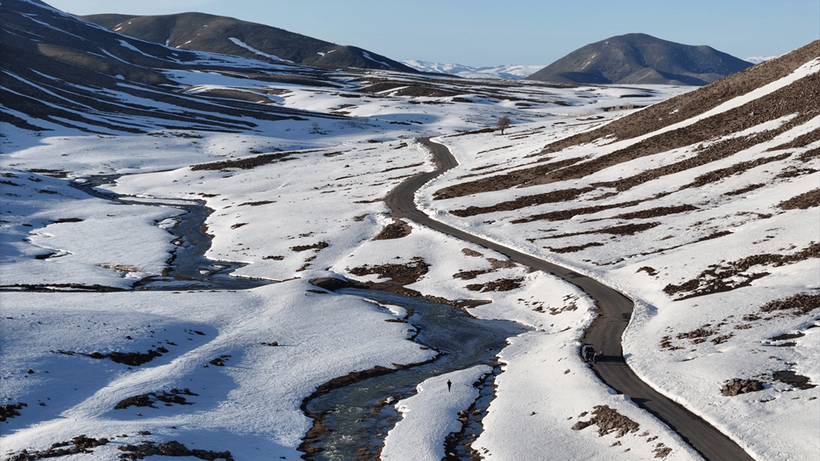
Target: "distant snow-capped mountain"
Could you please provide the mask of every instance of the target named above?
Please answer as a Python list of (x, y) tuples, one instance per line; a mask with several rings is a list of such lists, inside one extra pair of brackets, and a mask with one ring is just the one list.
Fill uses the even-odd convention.
[(753, 64), (757, 64), (766, 61), (779, 57), (777, 56), (755, 56), (751, 57), (748, 57), (744, 58), (744, 60)]
[(544, 66), (534, 65), (530, 66), (526, 65), (504, 65), (489, 67), (474, 67), (458, 64), (446, 64), (415, 60), (405, 60), (401, 62), (410, 67), (423, 72), (448, 74), (455, 75), (467, 78), (486, 78), (509, 79), (522, 79), (542, 68)]

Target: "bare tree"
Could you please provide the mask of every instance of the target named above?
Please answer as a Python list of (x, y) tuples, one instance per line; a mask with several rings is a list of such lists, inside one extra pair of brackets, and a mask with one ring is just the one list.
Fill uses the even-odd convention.
[(504, 134), (504, 130), (510, 126), (511, 124), (510, 118), (507, 116), (502, 116), (500, 117), (499, 117), (496, 124), (496, 128), (501, 130), (501, 134), (503, 135)]

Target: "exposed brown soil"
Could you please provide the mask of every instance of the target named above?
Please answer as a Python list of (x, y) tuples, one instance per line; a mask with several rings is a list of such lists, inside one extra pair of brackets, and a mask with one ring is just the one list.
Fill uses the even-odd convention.
[(778, 207), (784, 210), (803, 209), (820, 206), (820, 187), (811, 191), (799, 195), (780, 203)]
[[(558, 308), (553, 307), (549, 307), (549, 311), (550, 315), (557, 315), (563, 312), (570, 311), (577, 311), (577, 306), (576, 302), (578, 299), (577, 297), (570, 295), (566, 295), (563, 299), (564, 303)], [(534, 310), (539, 311), (539, 307)], [(540, 310), (543, 311), (543, 309)]]
[(83, 453), (88, 454), (93, 453), (92, 449), (109, 443), (109, 439), (103, 438), (97, 439), (89, 438), (84, 435), (80, 435), (72, 438), (70, 442), (59, 442), (55, 443), (48, 449), (41, 451), (29, 451), (25, 449), (18, 453), (4, 459), (4, 461), (26, 461), (65, 456)]
[(114, 292), (129, 291), (125, 288), (104, 286), (97, 284), (90, 285), (76, 284), (49, 284), (45, 285), (29, 284), (22, 284), (4, 285), (0, 286), (0, 291), (16, 291), (39, 292), (64, 292), (68, 291), (87, 292)]
[(766, 184), (760, 183), (755, 183), (757, 184), (752, 184), (737, 190), (724, 193), (728, 196), (732, 196), (741, 195), (760, 188), (765, 187)]
[[(594, 167), (588, 174), (627, 161), (700, 143), (719, 136), (738, 132), (755, 125), (797, 112), (801, 112), (798, 116), (778, 128), (742, 137), (735, 137), (722, 140), (707, 147), (699, 147), (696, 155), (675, 163), (654, 169), (644, 171), (634, 176), (610, 182), (605, 182), (594, 184), (603, 187), (615, 187), (620, 192), (663, 176), (673, 174), (723, 159), (756, 145), (770, 140), (783, 133), (812, 119), (820, 113), (820, 109), (807, 104), (803, 98), (812, 93), (820, 84), (820, 76), (816, 79), (808, 78), (795, 83), (799, 88), (789, 87), (722, 114), (697, 122), (690, 126), (654, 137), (610, 154), (605, 155), (579, 166)], [(780, 106), (774, 114), (767, 112), (767, 108), (780, 103), (781, 98), (797, 105), (792, 107)], [(560, 179), (578, 179), (577, 174), (566, 173), (568, 177)]]
[(813, 388), (817, 386), (810, 383), (810, 379), (808, 377), (796, 374), (796, 372), (789, 370), (777, 371), (772, 374), (773, 379), (792, 386), (804, 390)]
[(730, 176), (735, 175), (764, 164), (789, 158), (793, 154), (789, 153), (768, 157), (759, 158), (751, 161), (741, 162), (726, 168), (715, 170), (699, 176), (691, 183), (681, 188), (701, 187), (707, 184), (713, 183)]
[(777, 179), (785, 179), (794, 178), (806, 175), (809, 175), (817, 172), (819, 170), (812, 168), (805, 168), (797, 166), (790, 165), (780, 171), (775, 177)]
[(618, 208), (625, 208), (637, 205), (645, 200), (632, 200), (634, 201), (623, 202), (607, 205), (599, 205), (581, 208), (555, 211), (537, 214), (509, 221), (514, 224), (531, 222), (539, 220), (559, 221), (572, 219), (575, 216), (587, 214), (592, 214), (611, 209)]
[[(788, 142), (769, 149), (769, 151), (803, 148), (811, 144), (820, 140), (820, 130), (815, 130), (799, 136)], [(816, 148), (808, 152), (814, 152), (808, 156), (816, 156), (818, 151)]]
[(604, 244), (600, 242), (590, 242), (585, 244), (572, 246), (562, 247), (545, 247), (552, 252), (562, 254), (567, 253), (571, 253), (581, 251), (587, 248), (592, 247), (603, 246)]
[(409, 235), (412, 231), (411, 226), (405, 222), (395, 218), (392, 223), (386, 226), (373, 240), (382, 240), (403, 238)]
[(227, 360), (227, 359), (231, 357), (231, 355), (220, 355), (222, 356), (216, 358), (209, 361), (210, 364), (215, 366), (224, 367)]
[(150, 393), (133, 396), (122, 400), (116, 404), (115, 409), (126, 409), (131, 406), (157, 408), (153, 405), (157, 402), (163, 402), (167, 407), (173, 404), (186, 405), (191, 405), (192, 403), (187, 401), (183, 395), (193, 396), (197, 396), (198, 394), (193, 393), (187, 388), (181, 390), (174, 388), (169, 392), (163, 391), (159, 393)]
[(221, 161), (194, 165), (190, 166), (192, 171), (210, 170), (222, 170), (230, 168), (247, 169), (252, 169), (261, 166), (270, 164), (281, 161), (294, 160), (293, 152), (283, 152), (281, 153), (273, 153), (260, 155), (252, 157)]
[(812, 311), (820, 308), (820, 293), (808, 294), (810, 293), (799, 293), (784, 299), (771, 301), (760, 307), (761, 311), (766, 313), (781, 312), (781, 311), (789, 313), (795, 316), (799, 316), (807, 314)]
[[(499, 269), (508, 269), (516, 267), (516, 263), (508, 260), (500, 260), (493, 258), (486, 258), (491, 265), (491, 268), (487, 269), (464, 271), (460, 270), (451, 277), (466, 280), (471, 280), (476, 278), (477, 276), (495, 272)], [(483, 256), (477, 252), (472, 252), (475, 254), (469, 254), (472, 256)], [(466, 252), (472, 250), (462, 249)]]
[(690, 339), (694, 344), (698, 344), (706, 341), (708, 337), (715, 334), (716, 330), (712, 329), (708, 329), (708, 325), (689, 332), (677, 334), (677, 339)]
[(753, 379), (748, 379), (734, 378), (727, 381), (724, 384), (721, 389), (721, 394), (724, 396), (731, 396), (764, 390), (763, 382)]
[(395, 292), (409, 284), (414, 283), (419, 280), (422, 276), (428, 272), (428, 266), (421, 257), (415, 257), (409, 263), (403, 264), (387, 264), (376, 266), (365, 266), (348, 269), (351, 274), (359, 276), (378, 274), (380, 278), (389, 278), (389, 281), (379, 282), (362, 282), (367, 288)]
[(311, 427), (305, 435), (298, 449), (300, 451), (304, 453), (308, 456), (304, 459), (310, 459), (309, 455), (317, 453), (323, 450), (322, 448), (314, 446), (319, 440), (319, 438), (330, 433), (330, 431), (324, 423), (325, 415), (311, 412), (306, 409), (307, 402), (307, 398), (302, 405), (302, 409), (306, 416), (314, 420)]
[(474, 279), (478, 276), (494, 272), (494, 269), (486, 269), (482, 270), (460, 271), (456, 273), (451, 277), (465, 280), (470, 280)]
[(800, 338), (805, 336), (806, 335), (800, 332), (796, 332), (798, 333), (788, 333), (779, 335), (769, 338), (771, 342), (772, 341), (784, 341), (784, 340)]
[(570, 189), (560, 190), (542, 194), (523, 196), (511, 201), (503, 202), (491, 206), (483, 207), (471, 206), (467, 208), (459, 210), (453, 210), (449, 213), (459, 217), (466, 217), (481, 214), (500, 211), (510, 211), (532, 206), (550, 203), (559, 203), (574, 200), (584, 193), (595, 190), (591, 187), (579, 189)]
[(487, 261), (490, 262), (493, 269), (509, 269), (517, 267), (517, 265), (515, 262), (508, 260), (501, 260), (493, 258), (487, 258)]
[(417, 164), (413, 164), (402, 166), (398, 166), (390, 168), (384, 169), (386, 170), (381, 171), (381, 173), (385, 173), (394, 171), (399, 170), (413, 168), (420, 167), (424, 165), (424, 163), (415, 163)]
[(117, 448), (123, 452), (118, 458), (123, 459), (134, 460), (156, 455), (174, 457), (194, 457), (205, 460), (209, 460), (224, 459), (228, 461), (233, 461), (230, 451), (218, 452), (200, 449), (189, 449), (182, 444), (176, 441), (169, 441), (164, 443), (156, 444), (150, 441), (145, 441), (139, 445), (124, 445)]
[[(590, 231), (562, 234), (551, 235), (538, 238), (529, 238), (528, 241), (533, 242), (537, 240), (557, 239), (584, 235), (601, 234), (618, 235), (623, 236), (632, 235), (658, 226), (660, 222), (643, 223), (627, 224), (616, 226), (610, 226), (602, 229)], [(603, 246), (602, 242), (590, 242), (582, 245), (560, 248), (551, 248), (551, 251), (559, 253), (565, 253), (579, 251), (585, 248), (595, 246)]]
[(6, 421), (7, 418), (11, 418), (16, 416), (20, 416), (19, 410), (28, 405), (19, 402), (16, 404), (6, 404), (0, 405), (0, 422)]
[(681, 293), (687, 293), (675, 300), (681, 300), (721, 292), (729, 291), (742, 287), (748, 286), (755, 280), (767, 276), (769, 272), (746, 273), (751, 267), (759, 265), (763, 266), (770, 265), (776, 267), (801, 261), (812, 258), (820, 258), (820, 244), (814, 242), (806, 248), (790, 255), (768, 254), (753, 255), (733, 262), (723, 262), (717, 265), (711, 265), (696, 278), (679, 284), (669, 284), (662, 290), (669, 296)]
[(99, 352), (86, 353), (82, 353), (71, 351), (58, 350), (53, 352), (71, 356), (76, 354), (95, 359), (103, 359), (107, 358), (117, 363), (124, 364), (130, 366), (138, 366), (147, 363), (169, 351), (165, 347), (161, 346), (155, 350), (149, 349), (146, 353), (136, 352), (112, 352), (107, 354), (103, 354)]
[[(638, 423), (621, 414), (616, 410), (611, 408), (607, 405), (594, 405), (593, 417), (588, 421), (579, 421), (571, 428), (574, 430), (581, 430), (591, 425), (598, 425), (598, 432), (599, 436), (604, 436), (613, 432), (617, 432), (616, 437), (621, 437), (631, 432), (637, 432), (640, 427)], [(581, 417), (585, 415), (584, 412)]]
[(392, 90), (398, 90), (390, 93), (398, 96), (427, 97), (448, 97), (457, 95), (460, 93), (430, 86), (418, 84), (409, 84), (405, 82), (378, 81), (357, 91), (368, 93), (383, 93)]
[(624, 236), (625, 235), (632, 235), (655, 227), (661, 224), (658, 222), (650, 222), (646, 223), (639, 223), (608, 227), (594, 232), (595, 233), (618, 235)]
[(290, 249), (295, 252), (301, 252), (309, 250), (316, 250), (317, 252), (329, 246), (328, 242), (321, 241), (314, 244), (308, 245), (299, 245), (291, 247)]
[(470, 284), (466, 286), (467, 290), (480, 292), (501, 291), (501, 292), (513, 290), (519, 288), (524, 280), (523, 278), (516, 278), (514, 279), (501, 279), (480, 284)]
[(503, 174), (495, 175), (472, 181), (462, 183), (440, 189), (433, 193), (434, 200), (446, 199), (460, 197), (483, 192), (503, 190), (525, 185), (529, 185), (535, 180), (553, 172), (577, 163), (584, 158), (572, 158), (539, 165), (535, 167), (519, 169)]
[(493, 128), (483, 128), (477, 130), (460, 132), (460, 133), (449, 135), (446, 137), (456, 137), (460, 136), (471, 135), (487, 133), (491, 133), (495, 131), (495, 129)]
[(645, 219), (665, 216), (698, 210), (699, 208), (689, 204), (683, 205), (659, 207), (627, 213), (620, 214), (612, 217), (611, 219)]
[(649, 276), (654, 276), (658, 274), (657, 270), (649, 266), (643, 266), (636, 271), (636, 273), (642, 272), (646, 272)]
[(40, 169), (35, 168), (27, 170), (32, 173), (42, 174), (42, 175), (60, 179), (64, 179), (68, 178), (69, 172), (63, 170), (49, 169)]
[(242, 203), (236, 206), (258, 206), (275, 203), (277, 202), (273, 201), (265, 200), (267, 201), (260, 201), (248, 202)]
[(660, 347), (663, 349), (669, 349), (670, 351), (679, 350), (683, 348), (672, 344), (671, 339), (672, 341), (672, 337), (668, 335), (666, 335), (661, 339), (660, 343)]

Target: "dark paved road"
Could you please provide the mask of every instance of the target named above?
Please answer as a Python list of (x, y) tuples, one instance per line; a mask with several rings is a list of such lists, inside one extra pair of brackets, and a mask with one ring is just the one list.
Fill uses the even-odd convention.
[(585, 342), (594, 346), (596, 351), (602, 351), (604, 357), (591, 367), (603, 382), (618, 392), (629, 396), (637, 404), (664, 422), (675, 431), (707, 460), (719, 461), (742, 460), (754, 460), (734, 442), (702, 419), (671, 400), (663, 396), (639, 379), (625, 363), (622, 352), (621, 337), (630, 319), (634, 303), (619, 292), (590, 278), (576, 272), (475, 236), (432, 219), (415, 207), (414, 193), (426, 182), (456, 166), (457, 162), (446, 147), (427, 138), (418, 140), (433, 152), (438, 166), (437, 171), (420, 174), (409, 179), (392, 191), (384, 200), (391, 209), (393, 217), (410, 219), (419, 224), (504, 254), (513, 261), (557, 276), (579, 287), (596, 301), (600, 314), (588, 330)]

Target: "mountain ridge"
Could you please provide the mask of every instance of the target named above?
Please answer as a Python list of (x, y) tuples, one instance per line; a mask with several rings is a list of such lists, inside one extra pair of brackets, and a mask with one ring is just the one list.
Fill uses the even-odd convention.
[(613, 37), (581, 47), (531, 75), (526, 79), (559, 83), (609, 84), (678, 84), (702, 86), (752, 66), (753, 64), (704, 45), (698, 46), (683, 45), (640, 33), (633, 33)]
[(219, 16), (202, 13), (187, 12), (168, 15), (148, 15), (99, 14), (78, 16), (82, 19), (122, 34), (175, 48), (209, 52), (273, 62), (284, 61), (301, 65), (333, 69), (354, 68), (389, 70), (411, 73), (419, 71), (392, 59), (355, 46), (339, 45), (279, 28), (223, 16)]

